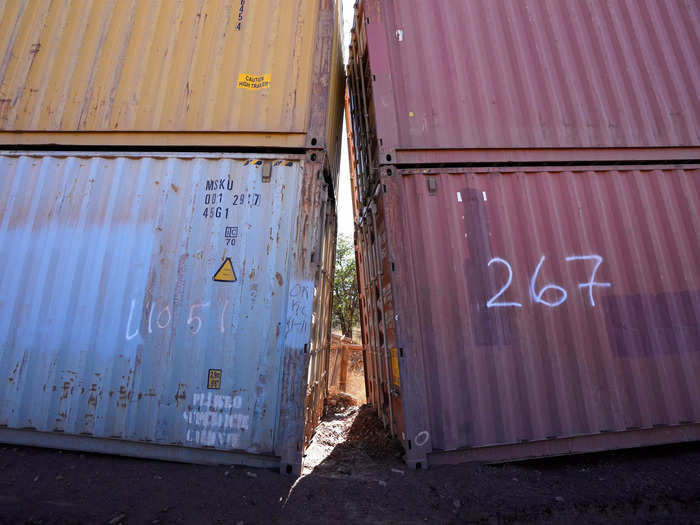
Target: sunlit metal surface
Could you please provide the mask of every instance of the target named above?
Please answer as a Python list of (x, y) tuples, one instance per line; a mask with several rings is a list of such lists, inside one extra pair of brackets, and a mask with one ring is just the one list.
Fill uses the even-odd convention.
[[(617, 446), (692, 438), (700, 428), (700, 403), (700, 276), (696, 270), (700, 254), (700, 170), (695, 166), (626, 168), (459, 168), (403, 170), (384, 175), (375, 203), (367, 209), (359, 231), (364, 286), (363, 314), (368, 336), (373, 404), (403, 440), (410, 460), (421, 461), (431, 452), (517, 444), (600, 434), (684, 426), (693, 431), (660, 433), (649, 441), (621, 435)], [(511, 450), (509, 458), (565, 452), (572, 448), (561, 444)], [(577, 442), (578, 451), (615, 447), (615, 437)], [(498, 458), (498, 451), (463, 456), (474, 459)], [(393, 349), (398, 350), (398, 368), (393, 368)]]
[(0, 143), (89, 145), (294, 147), (327, 146), (335, 152), (340, 139), (338, 125), (342, 109), (343, 78), (338, 6), (331, 0), (263, 1), (227, 0), (58, 0), (54, 1), (2, 0), (0, 4)]
[[(374, 141), (378, 162), (431, 162), (430, 157), (419, 157), (420, 150), (431, 149), (444, 154), (443, 162), (454, 162), (465, 149), (561, 148), (700, 147), (700, 6), (694, 1), (664, 0), (460, 0), (364, 0), (358, 3), (349, 69), (351, 92), (355, 101), (356, 135), (367, 119), (367, 140)], [(500, 152), (502, 161), (508, 152)]]
[[(328, 328), (318, 324), (328, 320), (330, 290), (316, 266), (330, 267), (333, 243), (318, 244), (334, 230), (334, 210), (326, 205), (313, 165), (298, 157), (250, 157), (218, 155), (21, 154), (5, 152), (0, 163), (0, 426), (49, 432), (284, 456), (283, 449), (296, 447), (303, 434), (303, 391), (308, 349), (327, 355)], [(301, 377), (297, 382), (289, 377), (290, 370)], [(282, 431), (287, 432), (290, 445), (282, 441)], [(308, 263), (313, 252), (317, 263)]]

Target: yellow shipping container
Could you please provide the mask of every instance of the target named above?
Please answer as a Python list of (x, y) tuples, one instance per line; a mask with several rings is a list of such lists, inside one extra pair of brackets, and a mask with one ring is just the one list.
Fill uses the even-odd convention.
[(126, 146), (328, 148), (331, 160), (337, 158), (342, 112), (343, 78), (339, 6), (331, 0), (0, 0), (0, 144), (17, 145)]

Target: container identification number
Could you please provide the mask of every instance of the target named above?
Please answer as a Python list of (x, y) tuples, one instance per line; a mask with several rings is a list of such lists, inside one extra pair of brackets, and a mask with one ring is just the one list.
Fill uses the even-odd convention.
[[(567, 300), (568, 294), (565, 288), (552, 283), (548, 283), (538, 289), (537, 283), (546, 257), (542, 255), (529, 282), (529, 295), (533, 303), (539, 303), (551, 308), (559, 306)], [(604, 288), (611, 287), (611, 282), (596, 282), (596, 274), (603, 261), (602, 256), (596, 254), (578, 255), (566, 257), (565, 262), (589, 261), (593, 262), (592, 270), (588, 281), (578, 284), (579, 289), (588, 289), (588, 299), (590, 306), (595, 307), (594, 288)], [(494, 257), (488, 263), (489, 267), (497, 263), (506, 267), (508, 274), (507, 280), (497, 293), (490, 298), (486, 304), (487, 308), (502, 307), (514, 307), (519, 308), (523, 306), (521, 302), (499, 300), (513, 282), (513, 272), (512, 267), (508, 261), (499, 257)]]
[[(137, 301), (132, 298), (126, 329), (126, 340), (129, 341), (138, 336), (141, 330), (141, 325), (144, 325), (144, 329), (148, 334), (152, 334), (156, 329), (165, 330), (170, 325), (173, 320), (173, 315), (169, 303), (159, 307), (154, 301), (144, 310), (147, 314), (146, 318), (139, 320), (135, 317), (139, 315), (136, 311)], [(192, 335), (199, 333), (204, 323), (199, 314), (205, 309), (211, 308), (211, 302), (206, 302), (190, 304), (189, 314), (185, 323)], [(231, 301), (227, 299), (221, 307), (219, 319), (219, 332), (223, 334), (226, 332), (227, 319), (225, 315)]]
[(237, 31), (240, 31), (242, 27), (242, 24), (244, 17), (243, 17), (246, 0), (240, 0), (240, 7), (238, 11), (237, 22), (236, 26), (235, 27)]
[(201, 215), (206, 218), (229, 218), (230, 208), (225, 205), (238, 206), (246, 205), (250, 207), (259, 207), (261, 204), (261, 194), (255, 193), (234, 193), (230, 201), (224, 198), (224, 193), (205, 193), (204, 200), (205, 207)]

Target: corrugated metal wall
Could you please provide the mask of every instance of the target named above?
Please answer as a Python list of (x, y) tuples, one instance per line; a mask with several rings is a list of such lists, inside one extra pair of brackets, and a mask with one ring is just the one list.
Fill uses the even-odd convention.
[(696, 1), (668, 0), (478, 0), (421, 2), (413, 0), (363, 0), (357, 3), (348, 69), (349, 103), (356, 161), (357, 241), (370, 399), (388, 427), (403, 440), (409, 465), (470, 459), (506, 459), (700, 438), (700, 282), (695, 268), (700, 252), (700, 193), (698, 163), (700, 151), (700, 7)]
[[(400, 347), (400, 393), (405, 417), (404, 444), (412, 439), (413, 455), (422, 450), (449, 450), (695, 423), (700, 423), (700, 279), (696, 268), (700, 255), (700, 170), (696, 167), (559, 169), (527, 168), (456, 169), (401, 171), (383, 179), (376, 213), (383, 213), (386, 227), (362, 234), (365, 244), (389, 244), (380, 264), (384, 278), (392, 282), (378, 297), (395, 305), (396, 344), (388, 332), (388, 345)], [(367, 317), (376, 316), (377, 308), (369, 301)], [(377, 406), (388, 415), (385, 403)]]
[(356, 15), (350, 63), (350, 86), (364, 93), (367, 116), (358, 110), (358, 120), (369, 119), (369, 133), (378, 141), (379, 163), (398, 158), (395, 150), (494, 148), (603, 148), (700, 146), (700, 6), (697, 1), (671, 0), (469, 0), (463, 1), (363, 0)]
[[(59, 0), (53, 1), (3, 0), (0, 4), (0, 131), (0, 143), (124, 145), (309, 147), (312, 137), (318, 147), (329, 146), (335, 152), (340, 139), (338, 122), (342, 104), (342, 60), (336, 3), (329, 0), (302, 0), (291, 2), (228, 0)], [(51, 136), (37, 132), (59, 132)]]
[[(16, 154), (0, 156), (0, 290), (0, 378), (0, 426), (136, 441), (284, 455), (285, 448), (294, 448), (303, 435), (303, 400), (288, 408), (290, 389), (304, 390), (308, 347), (327, 354), (327, 313), (331, 294), (308, 255), (316, 253), (317, 264), (328, 266), (333, 246), (323, 239), (334, 231), (334, 209), (328, 206), (316, 174), (320, 168), (297, 158), (246, 158), (221, 155), (139, 155)], [(209, 384), (211, 370), (220, 371), (220, 385)], [(287, 376), (290, 369), (302, 375), (297, 385)]]

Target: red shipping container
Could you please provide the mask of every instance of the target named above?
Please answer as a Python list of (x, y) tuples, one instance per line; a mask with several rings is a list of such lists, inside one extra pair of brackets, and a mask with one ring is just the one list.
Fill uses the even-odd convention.
[(512, 168), (392, 170), (385, 167), (380, 190), (359, 223), (358, 240), (363, 294), (363, 325), (366, 341), (369, 398), (393, 432), (401, 438), (412, 465), (473, 459), (497, 460), (700, 439), (700, 276), (696, 270), (700, 254), (700, 170), (697, 165), (635, 168)]
[(367, 115), (356, 122), (355, 136), (368, 132), (369, 149), (379, 163), (535, 161), (574, 160), (572, 153), (561, 149), (577, 149), (576, 158), (583, 160), (619, 160), (623, 158), (688, 158), (689, 150), (661, 151), (657, 149), (700, 147), (700, 5), (682, 0), (547, 0), (430, 0), (362, 0), (357, 9), (350, 57), (349, 80), (356, 107)]

